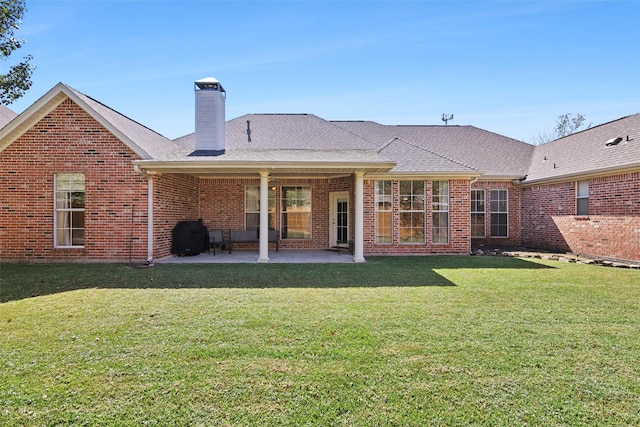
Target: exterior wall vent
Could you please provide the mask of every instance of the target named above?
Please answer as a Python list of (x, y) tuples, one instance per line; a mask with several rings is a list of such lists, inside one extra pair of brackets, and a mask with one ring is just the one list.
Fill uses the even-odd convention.
[(224, 152), (225, 148), (225, 105), (226, 93), (219, 81), (214, 78), (210, 77), (195, 81), (195, 151), (205, 151)]

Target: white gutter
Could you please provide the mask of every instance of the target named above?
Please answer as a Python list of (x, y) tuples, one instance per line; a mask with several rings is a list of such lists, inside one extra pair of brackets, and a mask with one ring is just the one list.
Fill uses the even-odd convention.
[(602, 168), (590, 171), (574, 172), (550, 177), (531, 179), (533, 180), (527, 180), (516, 182), (516, 184), (520, 186), (535, 185), (544, 185), (578, 179), (585, 179), (616, 174), (621, 174), (635, 172), (640, 168), (640, 162), (622, 167), (614, 167)]
[(139, 165), (134, 164), (134, 168), (135, 172), (147, 178), (148, 184), (148, 198), (147, 237), (147, 258), (146, 262), (150, 265), (153, 261), (153, 245), (154, 235), (153, 230), (154, 222), (153, 218), (154, 210), (153, 208), (154, 204), (153, 196), (154, 190), (154, 184), (153, 177), (147, 174), (140, 169)]

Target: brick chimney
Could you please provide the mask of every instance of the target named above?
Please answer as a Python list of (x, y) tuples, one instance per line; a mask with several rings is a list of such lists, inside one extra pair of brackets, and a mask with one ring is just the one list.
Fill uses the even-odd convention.
[(226, 93), (218, 80), (214, 78), (210, 77), (195, 81), (195, 151), (213, 151), (213, 154), (220, 154), (224, 153), (225, 147), (225, 103)]

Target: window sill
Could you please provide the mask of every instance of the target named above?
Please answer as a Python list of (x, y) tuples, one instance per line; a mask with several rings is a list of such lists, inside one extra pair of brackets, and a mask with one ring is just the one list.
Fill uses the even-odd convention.
[(574, 218), (575, 220), (580, 221), (589, 221), (590, 219), (589, 215), (575, 215)]

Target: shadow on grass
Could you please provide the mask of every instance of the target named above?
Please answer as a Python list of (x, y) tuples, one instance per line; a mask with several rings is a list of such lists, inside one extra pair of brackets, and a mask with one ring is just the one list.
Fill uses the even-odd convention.
[(504, 257), (438, 256), (410, 257), (368, 257), (366, 263), (358, 264), (165, 264), (150, 268), (132, 268), (119, 264), (0, 264), (0, 303), (32, 297), (89, 288), (118, 289), (243, 288), (303, 288), (394, 287), (455, 286), (455, 284), (439, 274), (434, 270), (439, 269), (543, 269), (552, 267), (520, 259)]

